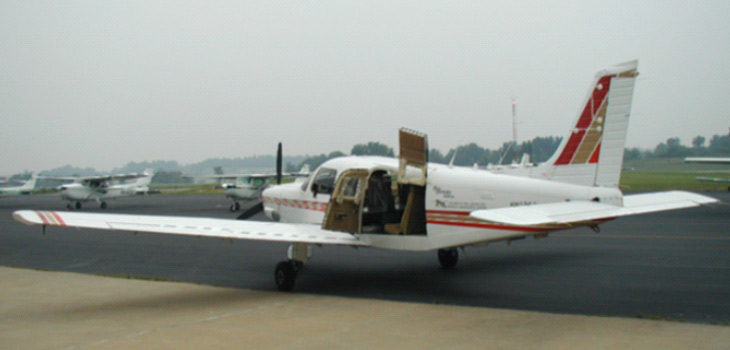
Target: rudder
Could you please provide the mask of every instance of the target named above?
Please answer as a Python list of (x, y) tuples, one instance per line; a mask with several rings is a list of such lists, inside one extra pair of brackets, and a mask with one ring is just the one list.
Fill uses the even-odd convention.
[(532, 170), (530, 176), (579, 185), (610, 187), (617, 187), (619, 182), (635, 81), (639, 61), (635, 60), (608, 68), (597, 73), (583, 104), (583, 108), (568, 136), (564, 138), (552, 158)]

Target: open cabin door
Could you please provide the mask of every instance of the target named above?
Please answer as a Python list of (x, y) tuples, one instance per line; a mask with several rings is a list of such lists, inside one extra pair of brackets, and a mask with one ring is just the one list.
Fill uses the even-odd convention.
[(367, 188), (369, 171), (365, 169), (350, 169), (342, 173), (337, 181), (334, 191), (329, 202), (322, 227), (329, 230), (353, 233), (360, 233), (363, 201)]
[(337, 180), (327, 208), (322, 227), (329, 230), (352, 233), (385, 233), (401, 235), (426, 235), (425, 189), (427, 172), (427, 143), (425, 135), (405, 129), (400, 129), (400, 155), (398, 171), (395, 175), (395, 169), (390, 170), (350, 169), (343, 172)]

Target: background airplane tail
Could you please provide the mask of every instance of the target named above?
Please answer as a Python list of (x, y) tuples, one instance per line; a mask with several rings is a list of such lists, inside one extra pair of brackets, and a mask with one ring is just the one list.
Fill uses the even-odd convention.
[(23, 184), (20, 188), (22, 190), (32, 190), (36, 187), (37, 179), (38, 179), (36, 175), (34, 174), (32, 174), (30, 179)]
[(608, 68), (597, 73), (582, 106), (581, 111), (569, 134), (565, 136), (553, 156), (532, 170), (532, 177), (546, 178), (553, 181), (590, 186), (617, 187), (619, 183), (634, 87), (636, 78), (638, 61), (634, 60)]

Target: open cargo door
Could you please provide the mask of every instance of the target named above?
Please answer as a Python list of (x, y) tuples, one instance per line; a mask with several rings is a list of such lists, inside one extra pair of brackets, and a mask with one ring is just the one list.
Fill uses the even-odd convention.
[(400, 146), (399, 163), (398, 182), (401, 184), (411, 184), (425, 187), (427, 174), (428, 152), (427, 139), (426, 135), (410, 129), (402, 128), (399, 131), (399, 140)]
[(401, 205), (403, 212), (400, 223), (396, 223), (385, 225), (385, 232), (393, 234), (408, 235), (415, 234), (426, 235), (425, 186), (427, 181), (428, 147), (426, 135), (410, 129), (402, 128), (399, 131), (400, 152), (399, 157), (399, 168), (397, 178), (399, 192), (401, 193)]

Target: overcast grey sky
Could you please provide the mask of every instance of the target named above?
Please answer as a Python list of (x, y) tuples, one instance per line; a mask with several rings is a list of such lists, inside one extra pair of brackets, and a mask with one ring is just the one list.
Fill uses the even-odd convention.
[(571, 126), (594, 74), (604, 67), (639, 58), (639, 70), (627, 145), (648, 148), (677, 135), (687, 146), (696, 135), (726, 134), (730, 125), (730, 26), (728, 1), (557, 1), (199, 1), (4, 1), (0, 2), (0, 115), (2, 119), (0, 175), (27, 170), (38, 171), (68, 164), (105, 170), (133, 161), (174, 160), (186, 164), (212, 157), (232, 157), (274, 153), (276, 142), (283, 141), (286, 154), (315, 154), (338, 150), (348, 152), (355, 143), (378, 141), (397, 147), (397, 128), (404, 126), (428, 133), (430, 145), (443, 151), (471, 141), (493, 149), (512, 138), (510, 97), (518, 97), (519, 141), (539, 136), (563, 136)]

